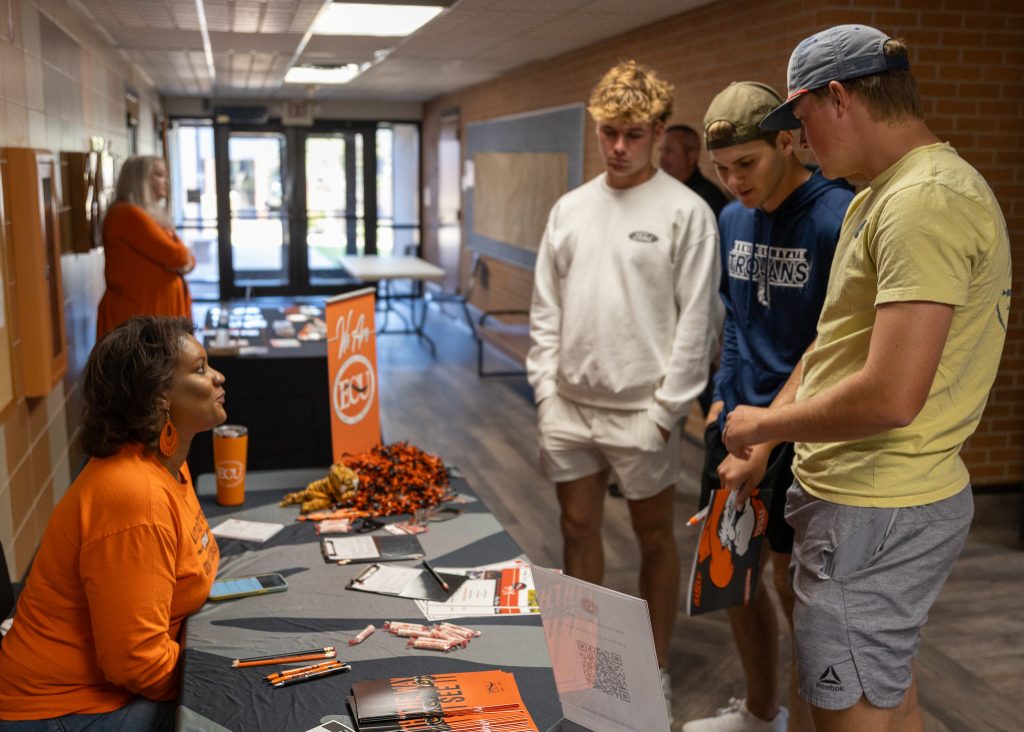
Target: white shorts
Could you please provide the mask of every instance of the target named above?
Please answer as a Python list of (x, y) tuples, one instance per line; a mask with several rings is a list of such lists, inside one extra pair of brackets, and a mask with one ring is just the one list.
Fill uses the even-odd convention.
[(627, 499), (638, 500), (651, 497), (677, 482), (681, 470), (680, 423), (675, 423), (667, 442), (647, 411), (612, 410), (587, 406), (556, 395), (547, 398), (539, 405), (540, 455), (541, 469), (548, 479), (556, 483), (571, 481), (611, 468), (616, 476), (622, 493)]

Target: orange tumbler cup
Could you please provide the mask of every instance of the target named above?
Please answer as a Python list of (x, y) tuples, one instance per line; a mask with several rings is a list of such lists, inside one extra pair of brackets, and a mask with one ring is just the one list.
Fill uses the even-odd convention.
[(241, 505), (244, 501), (245, 493), (245, 480), (248, 432), (246, 427), (239, 425), (221, 425), (213, 429), (213, 446), (217, 493), (217, 502), (222, 505), (229, 506)]

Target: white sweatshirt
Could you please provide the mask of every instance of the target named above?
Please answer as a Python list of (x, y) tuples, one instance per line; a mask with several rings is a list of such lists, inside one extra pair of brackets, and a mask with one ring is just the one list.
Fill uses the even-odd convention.
[(690, 189), (659, 169), (649, 181), (626, 190), (608, 187), (604, 173), (563, 196), (552, 208), (537, 257), (530, 323), (532, 346), (527, 359), (528, 377), (538, 403), (555, 393), (590, 406), (627, 410), (648, 409), (653, 420), (667, 431), (690, 409), (691, 401), (703, 391), (721, 322), (722, 308), (718, 293), (720, 274), (718, 235), (714, 215), (706, 203)]

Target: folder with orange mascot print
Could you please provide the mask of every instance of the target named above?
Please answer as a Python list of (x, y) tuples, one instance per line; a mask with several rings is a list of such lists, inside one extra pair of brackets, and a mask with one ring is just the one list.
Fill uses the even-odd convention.
[(736, 493), (726, 490), (716, 490), (711, 493), (708, 513), (702, 522), (688, 590), (688, 614), (693, 615), (732, 606), (750, 604), (755, 590), (760, 567), (759, 557), (767, 523), (767, 504), (770, 499), (770, 491), (755, 490), (744, 509), (737, 510), (734, 499)]

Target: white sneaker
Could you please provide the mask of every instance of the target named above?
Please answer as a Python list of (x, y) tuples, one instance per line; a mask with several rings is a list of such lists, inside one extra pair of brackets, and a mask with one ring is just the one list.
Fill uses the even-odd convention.
[(786, 732), (788, 719), (788, 711), (785, 707), (781, 707), (773, 719), (769, 721), (762, 720), (755, 716), (748, 710), (745, 700), (731, 698), (728, 706), (719, 709), (715, 716), (692, 721), (685, 723), (682, 728), (682, 732)]
[(672, 698), (672, 693), (671, 678), (667, 669), (663, 668), (660, 671), (661, 683), (666, 704), (670, 729), (673, 723)]

